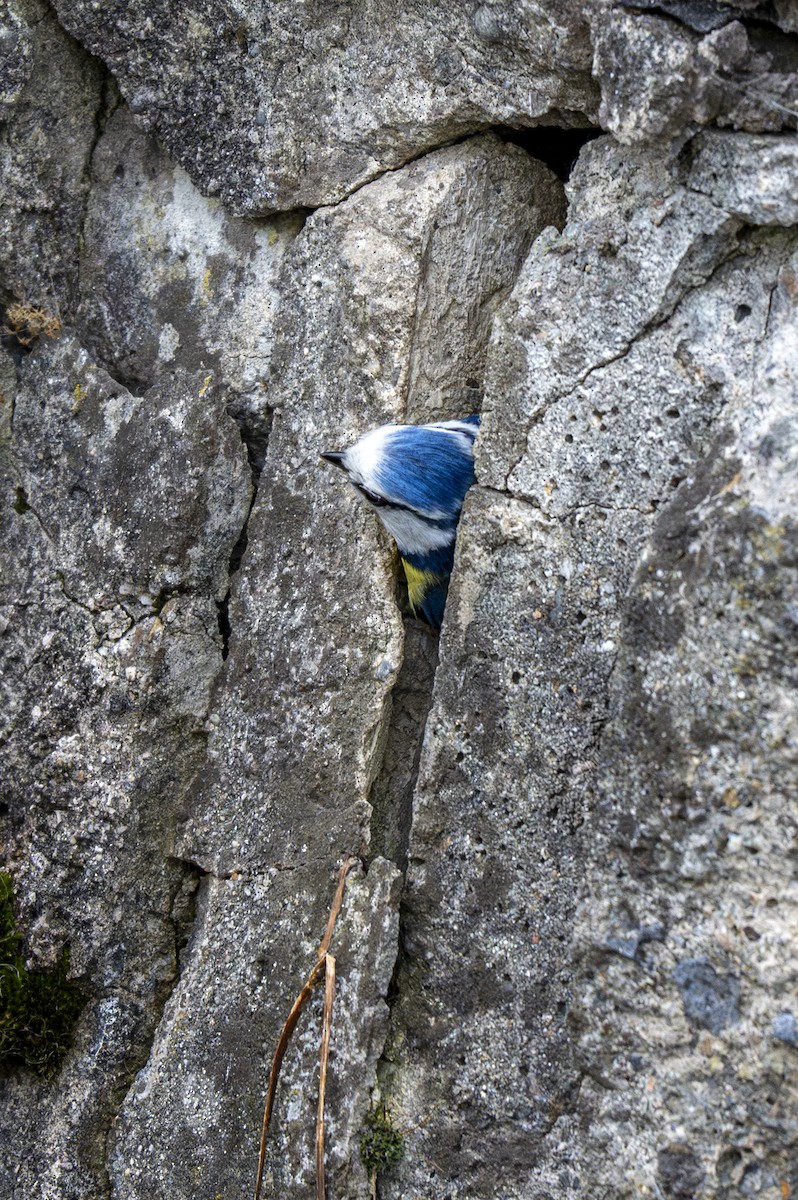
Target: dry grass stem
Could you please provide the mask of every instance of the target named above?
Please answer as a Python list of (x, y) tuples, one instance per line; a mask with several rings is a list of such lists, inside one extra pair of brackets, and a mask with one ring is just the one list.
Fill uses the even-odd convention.
[[(280, 1071), (289, 1040), (302, 1012), (314, 989), (326, 973), (328, 952), (337, 919), (341, 909), (347, 876), (359, 860), (350, 856), (341, 866), (337, 885), (330, 911), (326, 928), (317, 952), (317, 959), (291, 1010), (279, 1036), (270, 1071), (262, 1125), (254, 1200), (260, 1200), (267, 1134), (271, 1119)], [(325, 993), (325, 1021), (327, 1018), (327, 998)], [(319, 1110), (323, 1112), (321, 1095)], [(333, 987), (334, 983), (334, 958), (333, 965)], [(318, 1179), (317, 1175), (317, 1194), (324, 1195), (318, 1192)], [(330, 1016), (332, 1007), (330, 998)]]
[(316, 1185), (316, 1200), (326, 1200), (325, 1168), (324, 1157), (325, 1131), (325, 1101), (336, 974), (336, 960), (331, 954), (325, 954), (325, 990), (322, 1037), (320, 1055), (320, 1072), (315, 1147)]

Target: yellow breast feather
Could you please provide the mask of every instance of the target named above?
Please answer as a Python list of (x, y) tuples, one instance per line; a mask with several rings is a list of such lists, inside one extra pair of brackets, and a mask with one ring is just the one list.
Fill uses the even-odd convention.
[(411, 565), (406, 559), (402, 558), (402, 562), (404, 569), (408, 587), (408, 596), (410, 603), (414, 610), (421, 604), (427, 591), (432, 587), (441, 582), (441, 578), (433, 571), (418, 568)]

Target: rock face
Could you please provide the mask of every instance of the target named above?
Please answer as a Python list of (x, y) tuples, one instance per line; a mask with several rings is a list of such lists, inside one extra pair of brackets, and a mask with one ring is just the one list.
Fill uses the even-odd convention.
[[(593, 21), (595, 51), (594, 70), (601, 82), (602, 96), (600, 109), (601, 123), (625, 144), (656, 141), (682, 144), (698, 126), (712, 125), (755, 132), (779, 131), (790, 118), (795, 119), (795, 72), (798, 67), (798, 48), (786, 22), (783, 29), (762, 21), (763, 7), (753, 4), (690, 3), (659, 4), (603, 7)], [(650, 7), (652, 14), (638, 11)]]
[(56, 5), (65, 27), (110, 68), (138, 122), (155, 131), (202, 190), (219, 197), (235, 212), (260, 213), (333, 203), (364, 182), (430, 148), (494, 124), (524, 127), (540, 124), (587, 125), (595, 115), (598, 94), (590, 76), (591, 48), (584, 5), (559, 2), (540, 12), (532, 6), (468, 2), (423, 4), (326, 2), (264, 4), (251, 0), (232, 6), (217, 0), (189, 4), (120, 0), (98, 8), (87, 0)]
[(0, 11), (2, 30), (0, 37), (0, 119), (3, 131), (0, 159), (0, 285), (4, 304), (12, 298), (46, 302), (66, 314), (72, 312), (77, 298), (76, 255), (90, 184), (91, 155), (98, 128), (105, 116), (113, 88), (103, 71), (60, 27), (47, 6), (37, 0), (24, 0), (7, 5), (4, 1)]
[[(797, 779), (780, 751), (796, 738), (791, 610), (795, 551), (788, 496), (794, 486), (794, 374), (796, 233), (758, 225), (770, 173), (770, 146), (735, 134), (743, 162), (759, 154), (746, 208), (736, 190), (728, 212), (693, 187), (694, 172), (663, 170), (659, 157), (600, 140), (585, 150), (571, 181), (568, 223), (539, 237), (494, 328), (475, 488), (468, 500), (415, 801), (404, 944), (388, 1076), (400, 1124), (414, 1129), (411, 1151), (385, 1194), (446, 1196), (455, 1181), (463, 1195), (557, 1195), (722, 1194), (726, 1179), (792, 1180), (795, 1160), (790, 1053), (774, 1039), (773, 1026), (791, 993), (788, 963), (797, 898), (790, 865), (778, 850)], [(752, 1139), (751, 1114), (767, 1110), (768, 1135)], [(719, 147), (697, 139), (696, 174)], [(449, 1097), (445, 1116), (423, 1122), (441, 1091)], [(788, 141), (773, 143), (773, 164), (797, 149)], [(776, 1077), (784, 1093), (765, 1099)], [(793, 197), (778, 212), (791, 222)], [(681, 1176), (702, 1180), (686, 1193)], [(674, 1122), (663, 1138), (663, 1112)]]
[(299, 213), (260, 223), (230, 217), (218, 203), (204, 200), (183, 170), (173, 165), (153, 137), (142, 137), (125, 105), (112, 113), (92, 158), (92, 186), (86, 208), (80, 264), (80, 301), (76, 321), (84, 343), (95, 357), (134, 390), (142, 390), (177, 367), (212, 370), (224, 390), (229, 411), (244, 427), (251, 456), (261, 465), (270, 424), (270, 407), (263, 390), (272, 350), (277, 279), (284, 254), (303, 222)]
[[(36, 970), (67, 960), (86, 1002), (55, 1076), (0, 1064), (0, 1194), (19, 1200), (236, 1196), (253, 1187), (267, 1074), (281, 1026), (315, 959), (342, 859), (355, 856), (332, 946), (338, 964), (327, 1119), (328, 1196), (343, 1198), (756, 1197), (781, 1200), (798, 1190), (795, 871), (798, 260), (795, 19), (790, 4), (669, 0), (657, 4), (255, 5), (92, 4), (10, 0), (0, 6), (0, 297), (5, 311), (0, 363), (1, 868), (12, 875), (26, 961)], [(421, 421), (482, 411), (475, 486), (467, 497), (441, 645), (407, 610), (394, 552), (373, 515), (317, 457), (384, 421)], [(289, 1045), (267, 1147), (264, 1198), (311, 1195), (322, 995), (316, 993)], [(373, 1118), (402, 1140), (401, 1162), (360, 1157), (361, 1135)]]
[[(390, 732), (390, 703), (404, 649), (391, 556), (373, 518), (333, 475), (320, 475), (319, 450), (352, 441), (364, 413), (366, 425), (457, 410), (482, 381), (489, 323), (482, 306), (508, 289), (535, 233), (562, 216), (562, 189), (551, 173), (514, 147), (484, 137), (434, 155), (362, 189), (346, 203), (311, 217), (286, 258), (279, 353), (273, 359), (269, 398), (278, 409), (249, 530), (245, 569), (238, 574), (230, 604), (231, 647), (209, 718), (208, 766), (194, 786), (177, 845), (180, 857), (225, 880), (202, 922), (203, 935), (181, 979), (173, 1018), (166, 1016), (149, 1066), (123, 1109), (123, 1139), (115, 1154), (121, 1195), (149, 1195), (153, 1157), (140, 1177), (129, 1167), (157, 1137), (159, 1172), (179, 1194), (190, 1194), (199, 1161), (205, 1178), (232, 1190), (257, 1139), (264, 1074), (262, 1047), (272, 1045), (312, 957), (311, 941), (320, 934), (335, 864), (349, 853), (370, 857), (370, 795)], [(338, 1100), (332, 1095), (331, 1186), (337, 1195), (363, 1195), (366, 1183), (356, 1150), (387, 1022), (386, 996), (396, 954), (398, 869), (377, 857), (352, 904), (356, 921), (378, 923), (362, 948), (342, 951), (342, 980), (361, 977), (339, 1018), (350, 1043), (339, 1048), (336, 1068), (345, 1084)], [(318, 1035), (309, 1034), (285, 1087), (297, 1100), (275, 1126), (268, 1194), (300, 1197), (312, 1187), (312, 1140), (306, 1137), (310, 1098), (300, 1106), (304, 1080), (313, 1075)], [(237, 1040), (230, 1048), (236, 1085), (224, 1105), (208, 1093), (207, 1021), (229, 1024)], [(253, 973), (263, 991), (259, 1019), (251, 992)], [(445, 342), (433, 341), (426, 330), (446, 330)], [(210, 1001), (207, 977), (221, 975)], [(162, 1038), (168, 1067), (159, 1078)], [(353, 558), (345, 549), (355, 542), (365, 549)], [(231, 1156), (231, 1112), (238, 1133)], [(239, 880), (275, 880), (268, 888)], [(254, 964), (246, 939), (256, 940)]]
[(180, 376), (136, 399), (90, 362), (87, 353), (65, 336), (53, 350), (44, 346), (25, 361), (13, 398), (13, 433), (3, 449), (3, 653), (4, 841), (15, 878), (30, 954), (47, 964), (68, 941), (75, 977), (92, 983), (74, 1049), (56, 1087), (33, 1088), (25, 1077), (7, 1080), (4, 1141), (21, 1146), (19, 1128), (33, 1138), (13, 1186), (46, 1194), (93, 1195), (98, 1184), (91, 1167), (125, 1078), (140, 1065), (176, 968), (176, 954), (188, 931), (197, 874), (171, 857), (175, 792), (203, 759), (202, 723), (220, 656), (217, 605), (228, 588), (228, 560), (248, 508), (249, 473), (238, 433), (209, 377)]

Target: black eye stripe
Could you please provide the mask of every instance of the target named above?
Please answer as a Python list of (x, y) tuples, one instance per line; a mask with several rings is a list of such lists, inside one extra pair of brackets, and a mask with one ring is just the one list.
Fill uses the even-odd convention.
[(368, 489), (363, 485), (354, 481), (351, 481), (356, 489), (375, 507), (408, 512), (424, 520), (424, 514), (420, 513), (415, 509), (409, 506), (396, 501), (390, 501), (386, 498)]
[(411, 506), (394, 501), (390, 501), (383, 496), (375, 493), (356, 481), (349, 479), (352, 486), (361, 493), (370, 504), (377, 508), (384, 508), (394, 511), (407, 512), (429, 526), (444, 529), (450, 528), (456, 523), (460, 510), (459, 506), (454, 517), (438, 519), (427, 516)]
[(353, 485), (374, 507), (391, 507), (386, 498), (371, 491), (364, 486), (358, 483), (353, 481)]

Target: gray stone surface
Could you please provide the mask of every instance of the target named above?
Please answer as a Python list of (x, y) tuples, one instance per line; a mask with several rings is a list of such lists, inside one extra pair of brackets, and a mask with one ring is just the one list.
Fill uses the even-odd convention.
[[(209, 716), (208, 764), (191, 790), (177, 844), (178, 854), (217, 876), (279, 874), (291, 890), (264, 894), (260, 919), (245, 907), (206, 911), (201, 936), (212, 944), (233, 943), (226, 986), (209, 996), (205, 974), (219, 970), (217, 951), (205, 967), (188, 968), (178, 1004), (216, 1022), (229, 1010), (229, 995), (251, 986), (246, 944), (251, 937), (261, 942), (260, 971), (281, 982), (280, 993), (252, 1030), (253, 1008), (234, 1026), (243, 1045), (258, 1048), (243, 1090), (218, 1099), (217, 1126), (227, 1131), (196, 1154), (203, 1023), (185, 1046), (177, 1010), (166, 1013), (152, 1054), (166, 1065), (125, 1108), (126, 1129), (119, 1164), (157, 1139), (158, 1176), (184, 1196), (194, 1187), (242, 1186), (252, 1172), (260, 1096), (270, 1053), (309, 955), (296, 926), (318, 937), (324, 920), (319, 884), (348, 853), (371, 856), (372, 789), (391, 733), (413, 755), (414, 724), (426, 715), (418, 690), (406, 730), (391, 722), (391, 698), (403, 652), (403, 625), (395, 600), (395, 564), (374, 516), (317, 461), (320, 449), (350, 442), (358, 428), (404, 417), (455, 413), (479, 396), (489, 329), (481, 300), (490, 308), (508, 291), (535, 232), (562, 217), (562, 189), (552, 174), (515, 147), (485, 137), (435, 154), (364, 188), (336, 209), (311, 216), (286, 258), (279, 340), (271, 366), (268, 394), (277, 409), (258, 496), (248, 527), (248, 547), (230, 599), (231, 649)], [(338, 1050), (337, 1067), (344, 1082), (332, 1115), (330, 1161), (341, 1165), (336, 1195), (364, 1195), (358, 1158), (359, 1124), (367, 1106), (381, 1043), (374, 1026), (395, 958), (396, 897), (388, 911), (387, 882), (371, 906), (382, 938), (371, 953), (386, 964), (352, 1025), (350, 1048)], [(312, 1097), (302, 1106), (291, 1099), (275, 1135), (275, 1157), (264, 1195), (301, 1196), (312, 1186), (307, 1148)], [(387, 805), (378, 803), (376, 851), (393, 850), (400, 862), (401, 829), (382, 827)], [(119, 1196), (149, 1195), (151, 1179), (118, 1167)], [(308, 1034), (304, 1054), (311, 1055), (317, 1034)], [(388, 867), (378, 857), (367, 878)], [(173, 1118), (164, 1130), (164, 1103)]]
[[(349, 444), (359, 430), (393, 419), (447, 416), (479, 400), (488, 329), (480, 299), (493, 306), (510, 285), (533, 234), (562, 217), (562, 190), (555, 177), (516, 148), (486, 137), (440, 152), (361, 190), (341, 207), (321, 210), (309, 220), (288, 256), (283, 284), (286, 300), (278, 315), (281, 336), (268, 383), (270, 400), (277, 410), (258, 498), (249, 525), (246, 564), (234, 587), (230, 608), (233, 637), (209, 745), (209, 777), (196, 794), (181, 841), (186, 856), (215, 871), (297, 861), (310, 824), (333, 858), (363, 849), (364, 804), (376, 771), (387, 701), (401, 660), (402, 622), (394, 601), (395, 575), (390, 549), (369, 511), (317, 460), (321, 449)], [(419, 335), (428, 327), (437, 330), (434, 345)], [(218, 794), (229, 797), (220, 813)], [(494, 220), (484, 221), (488, 203)]]
[(704, 6), (704, 20), (687, 4), (655, 5), (656, 14), (638, 11), (641, 6), (602, 5), (593, 12), (594, 73), (601, 86), (600, 124), (625, 144), (659, 141), (680, 147), (698, 127), (714, 125), (752, 132), (773, 132), (797, 127), (796, 79), (798, 53), (793, 34), (772, 22), (773, 11), (745, 4)]
[(337, 202), (355, 187), (437, 145), (498, 123), (524, 127), (540, 124), (586, 125), (595, 115), (598, 93), (590, 75), (591, 53), (585, 5), (559, 0), (544, 7), (498, 3), (440, 2), (409, 6), (397, 3), (272, 3), (250, 0), (232, 6), (216, 0), (186, 4), (168, 0), (115, 0), (98, 7), (89, 0), (71, 0), (55, 5), (66, 28), (109, 67), (138, 122), (154, 130), (204, 193), (218, 195), (233, 212), (258, 213)]
[[(596, 120), (596, 79), (601, 89), (600, 123), (628, 144), (656, 139), (682, 144), (695, 128), (711, 123), (760, 133), (795, 127), (798, 106), (794, 81), (798, 64), (789, 12), (744, 2), (626, 6), (599, 0), (586, 4), (563, 0), (538, 7), (507, 4), (359, 5), (263, 5), (249, 0), (234, 11), (220, 3), (184, 7), (166, 0), (97, 6), (85, 0), (56, 5), (65, 26), (110, 68), (139, 123), (157, 133), (204, 193), (220, 196), (235, 212), (256, 213), (336, 202), (360, 184), (434, 146), (497, 123), (523, 129), (540, 124), (585, 125)], [(181, 33), (187, 21), (191, 29), (191, 53), (187, 55)]]
[(690, 149), (692, 157), (687, 179), (690, 189), (705, 194), (715, 203), (738, 216), (748, 223), (759, 226), (790, 226), (798, 223), (798, 140), (793, 134), (781, 137), (758, 135), (746, 137), (722, 132), (706, 131), (694, 139)]
[(73, 311), (76, 300), (77, 246), (89, 190), (92, 147), (111, 100), (104, 83), (104, 73), (59, 26), (48, 6), (39, 0), (4, 0), (0, 5), (0, 262), (0, 300), (4, 305), (9, 298), (50, 306), (67, 318)]
[[(798, 199), (795, 186), (796, 18), (787, 0), (418, 5), (62, 3), (37, 0), (0, 0), (0, 302), (40, 306), (61, 339), (0, 337), (0, 834), (30, 966), (47, 967), (69, 946), (72, 975), (87, 997), (73, 1045), (54, 1079), (6, 1069), (0, 1077), (0, 1194), (15, 1200), (192, 1200), (251, 1191), (267, 1070), (280, 1025), (313, 961), (342, 857), (358, 853), (334, 942), (339, 968), (328, 1114), (329, 1197), (345, 1200), (504, 1200), (785, 1197), (798, 1192), (795, 824)], [(421, 421), (483, 409), (476, 485), (467, 501), (441, 645), (405, 612), (394, 552), (373, 516), (316, 457), (386, 419)], [(310, 1195), (320, 1007), (317, 993), (288, 1051), (269, 1147), (264, 1198)], [(372, 1104), (404, 1135), (404, 1161), (369, 1182), (357, 1149)], [(610, 134), (584, 148), (565, 190), (507, 134), (564, 168), (564, 146), (588, 119)]]
[[(787, 1047), (770, 1042), (770, 1024), (792, 995), (796, 891), (789, 850), (794, 841), (795, 743), (794, 629), (790, 616), (795, 584), (795, 532), (782, 488), (794, 453), (794, 418), (779, 417), (784, 394), (794, 392), (796, 239), (794, 233), (757, 234), (716, 276), (718, 306), (704, 296), (702, 317), (715, 313), (717, 341), (706, 343), (694, 318), (689, 343), (696, 367), (710, 368), (727, 404), (705, 455), (659, 510), (629, 590), (610, 690), (609, 721), (603, 734), (592, 836), (595, 860), (611, 863), (616, 883), (589, 882), (576, 928), (588, 981), (577, 1019), (581, 1053), (598, 1076), (623, 1092), (627, 1104), (604, 1088), (591, 1086), (582, 1094), (598, 1136), (628, 1144), (629, 1189), (655, 1179), (655, 1150), (664, 1141), (654, 1113), (676, 1113), (673, 1129), (706, 1174), (705, 1195), (784, 1193), (795, 1181), (795, 1075)], [(649, 921), (654, 914), (668, 932), (635, 969), (607, 963), (591, 949), (597, 928)], [(739, 1019), (718, 1031), (701, 1029), (701, 1005), (690, 1005), (668, 985), (668, 976), (701, 959), (704, 978), (716, 984), (703, 1015), (717, 1011), (717, 986), (727, 1004), (731, 977), (739, 978)], [(600, 1035), (607, 1013), (614, 1013), (611, 1037)], [(615, 1175), (605, 1169), (596, 1178), (607, 1188)], [(734, 340), (727, 335), (730, 314), (739, 332)]]
[[(257, 875), (205, 880), (201, 886), (196, 933), (145, 1070), (139, 1073), (125, 1102), (109, 1161), (116, 1196), (191, 1196), (204, 1193), (247, 1194), (254, 1184), (263, 1102), (276, 1036), (313, 964), (336, 880), (332, 872), (317, 880), (306, 909), (297, 906), (298, 877), (293, 870), (274, 870)], [(350, 875), (333, 946), (337, 971), (333, 1035), (335, 1052), (328, 1096), (328, 1165), (331, 1193), (340, 1196), (366, 1195), (366, 1181), (355, 1148), (368, 1104), (368, 1086), (383, 1045), (388, 1014), (385, 998), (393, 969), (398, 919), (398, 871), (382, 858), (372, 864), (368, 873)], [(313, 1189), (313, 1141), (323, 987), (307, 1009), (290, 1045), (283, 1069), (264, 1175), (264, 1195), (307, 1194)], [(283, 943), (290, 937), (291, 969), (287, 969)]]
[[(3, 1155), (4, 1169), (24, 1193), (87, 1198), (104, 1194), (103, 1145), (122, 1088), (145, 1055), (162, 1004), (176, 977), (178, 951), (193, 905), (194, 873), (171, 857), (178, 792), (203, 759), (203, 726), (212, 681), (222, 662), (216, 603), (228, 588), (228, 559), (248, 509), (250, 482), (245, 453), (218, 391), (204, 375), (181, 377), (136, 399), (95, 366), (72, 339), (38, 346), (21, 364), (14, 394), (12, 432), (2, 445), (2, 651), (3, 837), (5, 864), (15, 875), (19, 918), (32, 962), (46, 966), (69, 943), (72, 973), (88, 997), (73, 1051), (55, 1088), (33, 1083), (23, 1075), (6, 1082), (1, 1139), (20, 1156)], [(13, 1194), (6, 1174), (3, 1193)]]
[[(483, 425), (483, 444), (490, 443), (491, 452), (479, 457), (480, 480), (492, 487), (511, 491), (560, 516), (575, 505), (605, 501), (608, 481), (602, 473), (593, 478), (588, 465), (580, 462), (583, 430), (595, 424), (616, 426), (621, 443), (610, 446), (618, 467), (627, 461), (633, 448), (645, 457), (649, 443), (663, 470), (669, 465), (657, 444), (669, 436), (667, 424), (653, 429), (641, 446), (638, 425), (620, 417), (622, 399), (617, 395), (597, 417), (582, 400), (581, 388), (597, 369), (617, 365), (616, 373), (628, 372), (627, 355), (636, 338), (665, 324), (684, 293), (711, 275), (721, 260), (735, 248), (740, 220), (702, 194), (696, 193), (661, 159), (602, 140), (586, 147), (570, 183), (569, 225), (561, 237), (553, 230), (538, 242), (522, 273), (522, 278), (497, 327)], [(550, 449), (557, 458), (556, 479), (540, 466), (539, 439), (553, 421), (561, 425), (551, 436)], [(645, 500), (647, 480), (641, 471), (609, 480), (609, 487), (635, 489), (634, 502)], [(553, 406), (570, 395), (577, 428), (565, 428), (564, 406)], [(563, 322), (560, 295), (566, 286), (570, 295), (567, 322)], [(646, 357), (638, 372), (645, 377), (651, 364)], [(552, 411), (541, 430), (541, 418)]]
[(276, 281), (285, 252), (303, 223), (298, 214), (256, 223), (229, 216), (219, 203), (202, 198), (184, 171), (174, 165), (152, 136), (139, 131), (125, 106), (112, 114), (92, 156), (92, 181), (83, 231), (80, 272), (80, 303), (76, 320), (84, 343), (96, 358), (134, 390), (141, 390), (178, 368), (213, 371), (226, 395), (229, 411), (244, 424), (251, 453), (261, 461), (270, 423), (270, 408), (264, 385), (274, 337), (273, 314), (277, 302)]
[(773, 1018), (772, 1025), (773, 1036), (785, 1043), (792, 1046), (798, 1046), (798, 1023), (793, 1013), (789, 1011), (784, 1011), (779, 1013)]
[[(727, 1195), (745, 1180), (768, 1197), (793, 1186), (795, 1076), (788, 1046), (771, 1038), (771, 1025), (792, 995), (796, 891), (790, 860), (779, 847), (794, 838), (795, 630), (791, 617), (796, 537), (789, 497), (794, 478), (795, 232), (753, 229), (689, 189), (653, 152), (631, 154), (607, 139), (587, 148), (570, 183), (569, 223), (537, 240), (492, 338), (476, 487), (467, 502), (415, 801), (397, 999), (382, 1078), (399, 1126), (411, 1130), (406, 1160), (385, 1180), (385, 1196), (545, 1196)], [(735, 180), (729, 207), (753, 220), (762, 211), (757, 187), (743, 203)], [(759, 179), (768, 176), (771, 142), (760, 144)]]

